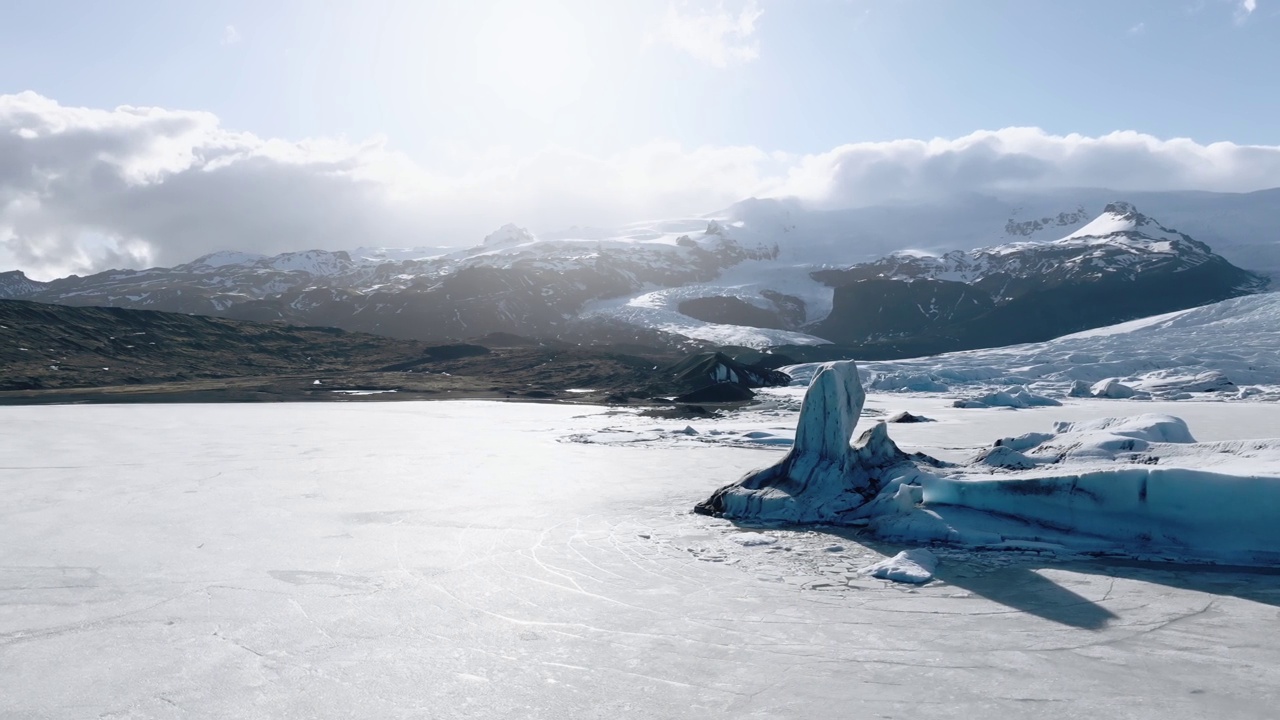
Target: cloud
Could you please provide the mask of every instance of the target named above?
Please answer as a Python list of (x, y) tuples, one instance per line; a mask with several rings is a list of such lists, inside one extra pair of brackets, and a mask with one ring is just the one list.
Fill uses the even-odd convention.
[(1240, 0), (1235, 11), (1236, 22), (1244, 22), (1257, 8), (1257, 0)]
[(1127, 33), (1131, 35), (1139, 35), (1145, 32), (1145, 22), (1139, 22), (1132, 26), (1128, 29)]
[(177, 264), (221, 248), (270, 253), (309, 248), (343, 249), (364, 245), (402, 246), (474, 243), (500, 224), (513, 220), (541, 230), (580, 224), (618, 224), (639, 218), (702, 212), (769, 189), (762, 172), (772, 161), (755, 148), (721, 147), (689, 150), (672, 143), (657, 142), (603, 158), (554, 148), (523, 158), (496, 156), (480, 161), (466, 173), (444, 175), (424, 169), (377, 139), (359, 144), (329, 140), (285, 141), (228, 130), (210, 113), (125, 106), (109, 110), (63, 106), (46, 97), (28, 92), (0, 97), (0, 269), (20, 268), (39, 278), (111, 268)]
[(501, 224), (512, 221), (541, 232), (576, 225), (616, 226), (636, 220), (694, 215), (717, 210), (743, 198), (793, 196), (818, 209), (918, 201), (971, 192), (1033, 191), (1075, 187), (1106, 187), (1122, 191), (1190, 189), (1244, 191), (1280, 186), (1280, 147), (1165, 140), (1129, 131), (1096, 137), (1053, 135), (1031, 127), (976, 132), (960, 138), (847, 144), (822, 153), (795, 155), (747, 146), (688, 147), (660, 140), (610, 155), (591, 155), (555, 147), (524, 157), (495, 154), (474, 159), (466, 172), (444, 174), (421, 166), (376, 139), (363, 143), (321, 139), (286, 141), (225, 129), (212, 113), (131, 107), (108, 109), (68, 107), (31, 92), (0, 97), (0, 270), (19, 267), (38, 279), (110, 268), (178, 264), (216, 250), (232, 249), (268, 253), (314, 248), (347, 249), (362, 245), (398, 246), (472, 244)]
[(682, 10), (674, 4), (669, 5), (661, 27), (661, 39), (698, 60), (719, 68), (750, 62), (759, 56), (759, 43), (753, 39), (757, 22), (764, 12), (754, 1), (747, 3), (736, 15), (726, 10), (722, 3), (713, 10)]
[(221, 44), (226, 45), (233, 45), (238, 43), (242, 40), (242, 36), (234, 25), (227, 24), (224, 29), (221, 41)]
[(798, 196), (819, 207), (867, 206), (888, 202), (925, 201), (968, 192), (997, 193), (1091, 187), (1122, 191), (1203, 190), (1242, 192), (1280, 186), (1280, 146), (1246, 146), (1222, 141), (1206, 145), (1187, 139), (1164, 140), (1132, 131), (1120, 131), (1097, 137), (1049, 134), (1037, 128), (1008, 128), (996, 131), (980, 131), (957, 139), (909, 140), (851, 144), (798, 159), (776, 193)]

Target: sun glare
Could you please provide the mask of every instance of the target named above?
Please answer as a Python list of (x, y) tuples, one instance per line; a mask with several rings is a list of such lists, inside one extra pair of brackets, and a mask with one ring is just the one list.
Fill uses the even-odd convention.
[(501, 97), (513, 107), (536, 116), (547, 116), (578, 99), (591, 68), (583, 30), (581, 23), (563, 8), (551, 3), (539, 4), (508, 2), (494, 5), (483, 20), (475, 44), (477, 81)]

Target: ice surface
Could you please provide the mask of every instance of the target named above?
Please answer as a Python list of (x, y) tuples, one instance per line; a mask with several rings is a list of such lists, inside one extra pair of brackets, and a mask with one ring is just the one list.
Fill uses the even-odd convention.
[[(1072, 335), (1045, 342), (895, 361), (859, 362), (868, 389), (889, 392), (918, 393), (943, 393), (969, 400), (1021, 385), (1036, 395), (1060, 398), (1069, 394), (1074, 383), (1096, 384), (1114, 380), (1116, 392), (1123, 394), (1122, 385), (1135, 391), (1134, 398), (1183, 399), (1187, 396), (1260, 401), (1280, 400), (1280, 292), (1231, 299), (1215, 304)], [(811, 378), (815, 364), (781, 368), (802, 385)]]
[[(1010, 544), (1011, 551), (977, 553), (941, 548), (934, 582), (915, 588), (867, 578), (859, 570), (905, 548), (846, 531), (744, 529), (685, 511), (719, 483), (783, 453), (713, 443), (736, 432), (794, 424), (796, 410), (694, 423), (700, 436), (667, 436), (663, 424), (625, 412), (530, 404), (408, 403), (1, 407), (0, 484), (0, 717), (451, 717), (1074, 718), (1271, 718), (1280, 695), (1280, 637), (1269, 631), (1280, 607), (1280, 576), (1236, 570), (1064, 558), (1046, 544)], [(939, 446), (970, 455), (992, 438), (1106, 413), (1116, 402), (1097, 400), (1013, 412), (947, 409), (940, 399), (871, 395), (867, 407), (925, 413), (938, 422), (893, 427), (908, 449)], [(1278, 419), (1275, 404), (1196, 403), (1187, 419), (1200, 441), (1227, 440), (1233, 427), (1263, 427)], [(612, 447), (559, 440), (612, 427), (655, 434), (653, 442)], [(738, 539), (755, 532), (777, 541), (743, 545)]]
[(761, 293), (770, 290), (796, 297), (804, 303), (806, 322), (814, 322), (827, 316), (831, 311), (834, 289), (811, 278), (814, 267), (806, 264), (793, 264), (772, 260), (747, 260), (723, 271), (714, 281), (682, 287), (656, 289), (633, 296), (591, 303), (583, 312), (588, 316), (597, 315), (726, 345), (761, 347), (786, 344), (809, 345), (829, 344), (829, 341), (802, 332), (710, 323), (682, 314), (678, 309), (681, 302), (700, 297), (732, 297), (766, 309), (773, 307)]
[[(589, 303), (583, 313), (583, 317), (604, 317), (624, 322), (719, 344), (758, 348), (789, 344), (800, 345), (815, 345), (830, 344), (827, 340), (797, 331), (724, 324), (702, 321), (679, 312), (678, 307), (682, 301), (702, 297), (734, 297), (756, 305), (764, 304), (758, 289), (773, 289), (780, 283), (758, 286), (741, 286), (703, 285), (658, 289), (632, 296)], [(826, 312), (830, 310), (830, 288), (825, 302)]]

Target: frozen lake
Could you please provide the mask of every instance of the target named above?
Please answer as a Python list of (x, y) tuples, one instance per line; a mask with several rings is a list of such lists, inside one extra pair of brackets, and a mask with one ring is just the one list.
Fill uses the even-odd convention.
[[(918, 589), (857, 577), (853, 571), (897, 550), (820, 532), (750, 531), (687, 512), (718, 486), (776, 458), (776, 450), (693, 443), (588, 444), (562, 441), (568, 434), (659, 424), (594, 408), (524, 404), (409, 403), (1, 407), (0, 493), (0, 717), (340, 717), (1271, 718), (1280, 695), (1280, 574), (940, 551), (939, 580)], [(1094, 401), (1028, 411), (966, 411), (933, 424), (890, 429), (905, 449), (952, 453), (1064, 419), (1122, 413), (1117, 405)], [(1273, 404), (1169, 403), (1201, 440), (1280, 434), (1280, 410)], [(937, 414), (940, 400), (872, 396), (869, 406)], [(787, 427), (785, 415), (762, 419)]]

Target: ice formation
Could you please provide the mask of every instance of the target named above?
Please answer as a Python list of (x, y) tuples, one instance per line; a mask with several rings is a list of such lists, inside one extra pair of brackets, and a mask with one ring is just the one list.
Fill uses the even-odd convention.
[(831, 522), (860, 507), (877, 494), (897, 468), (913, 470), (914, 466), (889, 438), (884, 423), (877, 423), (853, 446), (849, 445), (866, 399), (854, 361), (824, 363), (815, 374), (801, 406), (793, 447), (779, 463), (752, 473), (721, 489), (695, 508), (699, 512), (733, 518), (789, 522)]
[(966, 400), (956, 400), (954, 406), (958, 408), (988, 408), (999, 407), (1019, 409), (1031, 407), (1045, 407), (1062, 405), (1059, 401), (1051, 398), (1033, 393), (1024, 386), (1014, 386), (975, 398)]
[(1090, 389), (1089, 396), (1101, 398), (1120, 399), (1125, 399), (1132, 398), (1139, 393), (1133, 388), (1123, 384), (1117, 378), (1109, 378), (1097, 382)]
[(825, 364), (818, 370), (804, 398), (793, 447), (782, 461), (716, 491), (697, 511), (750, 523), (823, 523), (864, 526), (869, 533), (884, 540), (999, 548), (1032, 547), (1104, 554), (1168, 557), (1259, 565), (1280, 565), (1280, 439), (1197, 442), (1183, 419), (1156, 413), (1053, 424), (1053, 432), (1037, 432), (1000, 439), (962, 466), (918, 462), (922, 456), (907, 456), (889, 439), (885, 423), (878, 423), (851, 447), (849, 443), (865, 400), (855, 365), (849, 361)]

